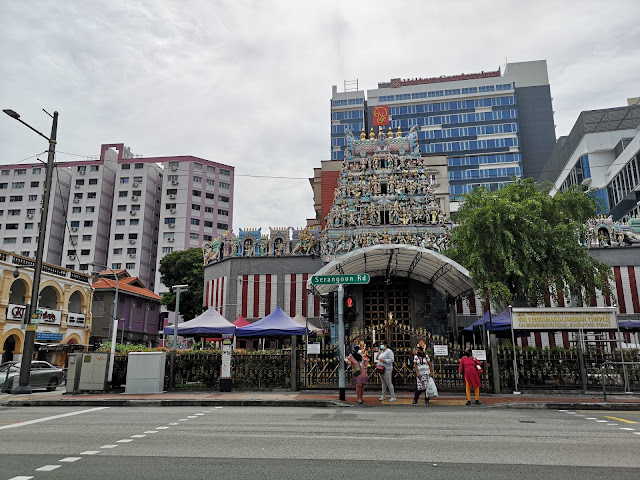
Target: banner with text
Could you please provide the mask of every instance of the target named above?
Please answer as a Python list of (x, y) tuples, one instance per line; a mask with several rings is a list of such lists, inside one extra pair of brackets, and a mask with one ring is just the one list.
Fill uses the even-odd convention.
[(513, 330), (598, 330), (617, 329), (617, 308), (613, 307), (599, 308), (558, 308), (554, 309), (544, 308), (513, 308), (511, 312)]

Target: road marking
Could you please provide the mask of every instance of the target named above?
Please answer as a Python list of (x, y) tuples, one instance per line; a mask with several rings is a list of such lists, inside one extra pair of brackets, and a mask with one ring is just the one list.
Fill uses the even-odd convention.
[(51, 471), (56, 469), (60, 467), (62, 465), (46, 465), (42, 467), (36, 469), (36, 471)]
[(192, 419), (198, 418), (195, 416), (196, 415), (192, 416), (188, 416), (187, 418)]
[(83, 457), (67, 457), (60, 460), (58, 461), (61, 462), (74, 462), (79, 460)]
[(126, 443), (133, 442), (133, 439), (129, 438), (130, 439), (122, 439), (117, 441), (117, 443)]
[(636, 424), (639, 422), (627, 420), (622, 418), (611, 416), (606, 416), (603, 418), (607, 418), (609, 419), (618, 421), (630, 424)]
[(595, 420), (599, 423), (605, 423), (608, 421), (606, 420)]
[(203, 413), (197, 413), (193, 415), (197, 416), (202, 416), (205, 414)]
[(148, 431), (143, 432), (146, 434), (159, 433), (155, 430), (152, 430)]
[(220, 406), (217, 406), (213, 408), (217, 409), (221, 409), (224, 407)]
[(177, 422), (175, 422), (167, 424), (170, 425), (174, 426), (179, 425)]
[(147, 436), (143, 434), (139, 434), (137, 435), (133, 435), (130, 437), (135, 438), (143, 438)]
[(74, 412), (73, 412), (37, 419), (22, 422), (9, 425), (0, 426), (0, 430), (5, 429), (14, 428), (45, 422), (51, 420), (88, 413), (106, 409), (111, 407), (97, 407), (95, 408)]
[(207, 410), (203, 412), (207, 413), (210, 413), (212, 411), (210, 410)]
[(560, 412), (567, 412), (568, 410), (561, 409), (561, 410), (558, 411)]
[(108, 449), (115, 448), (119, 445), (104, 445), (99, 448), (106, 448)]
[(29, 480), (35, 478), (32, 476), (17, 476), (10, 479), (8, 480)]
[(619, 424), (615, 423), (608, 423), (605, 425), (610, 426), (616, 426)]
[(634, 434), (639, 435), (640, 435), (640, 432), (633, 432)]
[(634, 431), (635, 429), (627, 427), (618, 427), (622, 430), (629, 431)]
[(86, 452), (81, 452), (80, 455), (94, 455), (100, 453), (100, 451), (84, 451)]
[(170, 427), (164, 426), (158, 426), (160, 427), (155, 427), (156, 430), (165, 430), (169, 428)]
[(576, 412), (568, 411), (567, 413), (569, 414), (576, 415)]
[(591, 420), (596, 420), (596, 418), (594, 417), (587, 417), (584, 419)]
[(184, 418), (182, 419), (177, 420), (180, 422), (187, 421), (189, 420), (185, 418)]

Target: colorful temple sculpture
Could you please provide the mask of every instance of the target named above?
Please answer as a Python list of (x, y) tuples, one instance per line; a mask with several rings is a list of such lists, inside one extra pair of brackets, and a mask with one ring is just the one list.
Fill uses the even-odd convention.
[(404, 137), (399, 128), (395, 134), (390, 129), (385, 132), (381, 128), (377, 138), (372, 128), (368, 139), (363, 131), (358, 139), (348, 130), (345, 157), (334, 194), (334, 202), (326, 219), (326, 228), (321, 231), (320, 227), (292, 228), (270, 228), (269, 235), (262, 235), (260, 229), (240, 229), (237, 236), (230, 231), (203, 245), (204, 264), (216, 262), (228, 257), (321, 256), (325, 263), (358, 248), (382, 244), (403, 244), (423, 247), (440, 252), (447, 247), (451, 234), (451, 226), (446, 196), (437, 197), (432, 187), (438, 181), (436, 170), (429, 167), (430, 157), (421, 157), (417, 142), (417, 127), (413, 127)]
[(581, 243), (588, 248), (593, 248), (614, 246), (618, 246), (622, 247), (640, 243), (640, 219), (624, 217), (621, 222), (614, 222), (611, 216), (607, 217), (601, 216), (588, 222), (586, 226), (586, 234), (582, 239)]

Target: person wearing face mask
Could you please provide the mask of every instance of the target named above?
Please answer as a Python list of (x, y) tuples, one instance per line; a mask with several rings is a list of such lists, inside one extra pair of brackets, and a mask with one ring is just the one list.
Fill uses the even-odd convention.
[(389, 347), (387, 342), (381, 342), (377, 361), (379, 375), (382, 387), (382, 396), (380, 397), (380, 401), (385, 401), (388, 391), (390, 395), (389, 402), (395, 402), (396, 400), (394, 387), (392, 381), (392, 377), (394, 357), (394, 353)]
[(367, 367), (369, 359), (358, 344), (353, 347), (352, 352), (346, 360), (347, 363), (352, 366), (353, 380), (356, 387), (357, 404), (363, 404), (364, 387), (367, 381)]

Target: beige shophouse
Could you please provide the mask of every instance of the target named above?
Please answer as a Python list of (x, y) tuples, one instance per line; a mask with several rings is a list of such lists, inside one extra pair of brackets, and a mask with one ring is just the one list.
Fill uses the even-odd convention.
[[(60, 366), (64, 366), (68, 352), (82, 350), (88, 346), (91, 329), (91, 277), (83, 273), (44, 263), (42, 269), (39, 291), (37, 330), (34, 351), (38, 359), (47, 361)], [(2, 362), (21, 360), (25, 335), (22, 323), (26, 307), (31, 301), (35, 259), (0, 250), (0, 354)]]

